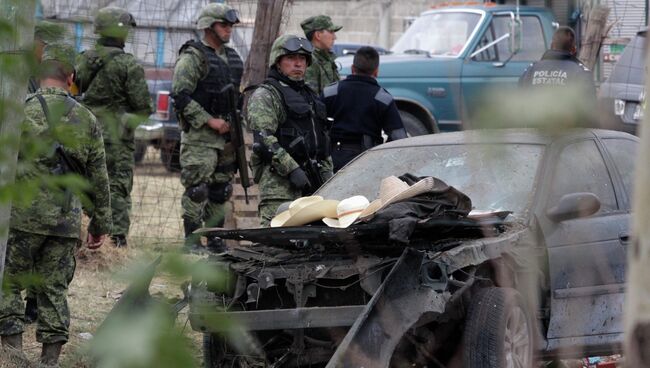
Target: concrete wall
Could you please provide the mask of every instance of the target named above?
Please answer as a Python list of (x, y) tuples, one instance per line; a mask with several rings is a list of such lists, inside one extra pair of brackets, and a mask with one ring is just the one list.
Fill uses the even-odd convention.
[(392, 0), (390, 8), (391, 15), (390, 24), (390, 40), (388, 45), (382, 45), (380, 38), (380, 9), (384, 1), (376, 0), (369, 1), (363, 0), (338, 1), (334, 0), (325, 1), (303, 0), (296, 0), (288, 11), (287, 24), (284, 30), (288, 33), (303, 34), (300, 24), (301, 21), (313, 15), (324, 14), (331, 16), (335, 24), (343, 25), (343, 29), (337, 33), (337, 42), (347, 42), (371, 44), (387, 47), (392, 46), (406, 29), (409, 19), (418, 15), (440, 1), (424, 0)]

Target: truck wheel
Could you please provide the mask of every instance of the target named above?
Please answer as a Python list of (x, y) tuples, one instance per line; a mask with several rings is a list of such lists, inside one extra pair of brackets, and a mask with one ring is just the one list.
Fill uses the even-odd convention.
[(203, 346), (204, 368), (212, 368), (221, 367), (223, 363), (223, 350), (221, 344), (223, 344), (223, 340), (219, 339), (216, 335), (212, 334), (205, 333), (203, 336)]
[(416, 136), (429, 134), (428, 130), (425, 126), (423, 122), (422, 122), (414, 115), (410, 113), (403, 110), (399, 110), (400, 115), (404, 126), (409, 136)]
[(136, 164), (140, 164), (142, 161), (146, 153), (148, 146), (146, 142), (140, 141), (136, 141), (135, 143), (134, 160)]
[(167, 171), (172, 172), (178, 172), (181, 170), (180, 165), (180, 142), (175, 142), (168, 145), (161, 146), (160, 150), (161, 160)]
[(509, 288), (490, 287), (479, 291), (473, 297), (467, 316), (463, 340), (464, 350), (464, 367), (473, 368), (528, 368), (533, 366), (533, 328), (531, 319), (522, 297), (516, 290)]

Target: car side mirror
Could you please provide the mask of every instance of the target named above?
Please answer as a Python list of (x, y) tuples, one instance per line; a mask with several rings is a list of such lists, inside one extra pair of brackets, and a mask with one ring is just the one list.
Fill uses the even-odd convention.
[(591, 216), (600, 209), (601, 203), (599, 199), (595, 194), (586, 192), (579, 192), (567, 194), (561, 197), (557, 205), (548, 209), (546, 214), (548, 218), (555, 222), (561, 222), (566, 220)]
[(517, 54), (522, 48), (522, 27), (521, 20), (515, 18), (511, 20), (510, 25), (509, 50), (512, 55)]

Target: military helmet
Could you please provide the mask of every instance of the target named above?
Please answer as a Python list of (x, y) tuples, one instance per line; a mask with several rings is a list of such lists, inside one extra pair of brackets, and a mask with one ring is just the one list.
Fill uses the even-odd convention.
[(45, 21), (38, 21), (35, 26), (34, 38), (46, 44), (55, 42), (59, 42), (63, 40), (66, 32), (65, 28), (62, 24)]
[(44, 47), (41, 62), (44, 63), (48, 61), (54, 61), (59, 63), (71, 72), (74, 70), (76, 52), (73, 46), (62, 42), (57, 42), (55, 43), (49, 43)]
[(134, 18), (130, 13), (123, 9), (118, 7), (106, 7), (99, 10), (94, 21), (94, 33), (102, 36), (123, 39), (127, 37), (129, 31), (132, 27), (136, 27), (136, 23)]
[(203, 8), (199, 14), (196, 28), (200, 30), (209, 28), (216, 22), (235, 24), (240, 22), (237, 11), (231, 7), (227, 5), (219, 3), (210, 3)]
[(270, 54), (269, 65), (273, 65), (277, 63), (280, 58), (285, 55), (296, 54), (301, 54), (306, 55), (308, 67), (312, 62), (312, 53), (314, 49), (312, 43), (305, 38), (293, 35), (284, 35), (277, 38), (273, 43)]

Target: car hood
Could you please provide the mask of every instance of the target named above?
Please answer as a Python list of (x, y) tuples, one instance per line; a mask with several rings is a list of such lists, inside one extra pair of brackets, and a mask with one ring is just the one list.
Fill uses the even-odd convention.
[[(449, 76), (449, 68), (462, 62), (462, 59), (456, 58), (433, 56), (426, 54), (391, 54), (389, 55), (380, 55), (379, 79), (392, 78), (398, 78), (421, 77), (426, 75), (428, 77), (445, 76)], [(342, 77), (351, 74), (351, 68), (353, 57), (347, 56), (337, 59)]]

